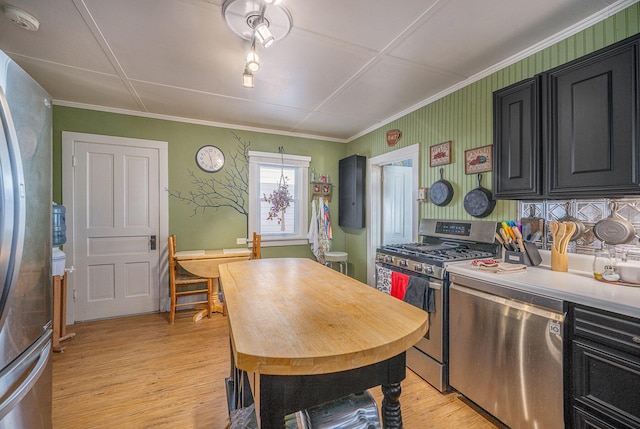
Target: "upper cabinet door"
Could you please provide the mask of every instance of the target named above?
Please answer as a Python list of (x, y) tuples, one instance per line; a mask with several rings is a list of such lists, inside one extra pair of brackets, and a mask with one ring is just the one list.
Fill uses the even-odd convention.
[(366, 156), (353, 155), (339, 161), (339, 209), (338, 224), (343, 227), (352, 228), (365, 228), (365, 185), (366, 163)]
[(640, 163), (638, 127), (639, 123), (638, 106), (640, 100), (638, 91), (639, 43), (635, 37), (558, 67), (546, 73), (547, 90), (545, 136), (547, 140), (548, 169), (546, 193), (550, 196), (599, 196), (640, 194)]
[(542, 196), (542, 156), (540, 140), (539, 122), (539, 84), (540, 76), (525, 80), (495, 92), (493, 97), (494, 119), (494, 151), (495, 155), (494, 190), (495, 197), (501, 199), (536, 198)]

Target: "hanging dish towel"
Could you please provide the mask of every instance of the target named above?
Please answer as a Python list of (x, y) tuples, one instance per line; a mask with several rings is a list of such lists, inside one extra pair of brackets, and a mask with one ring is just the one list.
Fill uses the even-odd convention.
[(323, 212), (326, 224), (326, 233), (329, 240), (333, 239), (332, 238), (332, 234), (331, 221), (329, 209), (328, 205), (327, 205), (325, 200), (321, 200), (323, 201)]
[(405, 295), (408, 283), (410, 276), (396, 271), (392, 271), (391, 278), (391, 295), (403, 301)]
[(330, 231), (330, 223), (327, 222), (330, 220), (326, 214), (324, 209), (325, 205), (324, 199), (320, 198), (318, 202), (318, 221), (319, 225), (318, 230), (319, 231), (318, 238), (318, 250), (317, 259), (319, 263), (325, 264), (325, 253), (330, 251), (330, 237), (328, 234)]
[(381, 291), (387, 294), (391, 294), (391, 270), (376, 263), (376, 288)]
[(316, 258), (318, 258), (319, 236), (319, 224), (317, 212), (317, 202), (314, 198), (312, 201), (312, 212), (311, 216), (309, 229), (307, 239), (308, 237), (310, 247), (312, 252)]
[(434, 290), (429, 287), (429, 281), (425, 278), (417, 276), (410, 276), (404, 298), (404, 301), (421, 309), (428, 312), (435, 312), (435, 295)]

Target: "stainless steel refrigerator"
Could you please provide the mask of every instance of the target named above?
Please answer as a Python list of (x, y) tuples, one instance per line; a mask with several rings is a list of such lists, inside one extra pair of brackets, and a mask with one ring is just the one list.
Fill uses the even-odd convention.
[(39, 429), (52, 427), (51, 300), (52, 180), (52, 130), (50, 97), (35, 81), (4, 53), (0, 51), (0, 279), (2, 286), (0, 293), (0, 429)]

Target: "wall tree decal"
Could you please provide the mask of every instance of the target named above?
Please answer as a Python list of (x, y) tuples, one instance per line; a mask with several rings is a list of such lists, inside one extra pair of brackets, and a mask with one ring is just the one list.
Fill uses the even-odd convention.
[(250, 142), (242, 140), (237, 134), (231, 133), (238, 144), (235, 153), (231, 154), (226, 164), (220, 172), (204, 176), (195, 174), (192, 170), (188, 170), (193, 187), (184, 194), (180, 191), (172, 191), (167, 189), (169, 196), (177, 199), (187, 205), (193, 206), (193, 216), (204, 212), (208, 209), (217, 210), (222, 207), (228, 207), (245, 216), (247, 236), (248, 234), (248, 210), (246, 206), (248, 198), (248, 155)]

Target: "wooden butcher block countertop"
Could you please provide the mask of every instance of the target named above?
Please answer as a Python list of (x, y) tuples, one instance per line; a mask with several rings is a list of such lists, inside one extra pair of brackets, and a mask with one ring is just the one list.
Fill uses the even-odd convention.
[(227, 308), (232, 346), (236, 367), (245, 371), (273, 375), (301, 375), (330, 373), (357, 368), (386, 360), (407, 350), (421, 339), (427, 331), (428, 313), (309, 259), (299, 258), (253, 260), (220, 265), (220, 279)]

